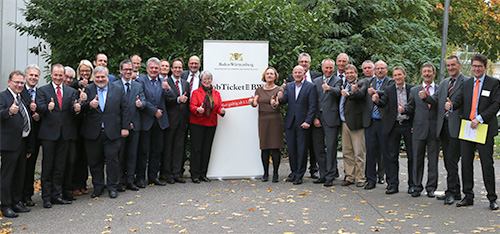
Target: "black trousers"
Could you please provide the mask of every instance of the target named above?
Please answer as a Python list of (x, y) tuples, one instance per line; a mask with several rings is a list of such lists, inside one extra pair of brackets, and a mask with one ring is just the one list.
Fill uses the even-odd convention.
[[(27, 159), (26, 163), (26, 167), (24, 179), (23, 192), (23, 199), (30, 198), (34, 195), (34, 179), (36, 164), (40, 150), (41, 142), (37, 137), (34, 137), (34, 142), (35, 142), (33, 150), (31, 154), (30, 158)], [(32, 134), (36, 134), (36, 131), (35, 133)]]
[(22, 193), (23, 187), (19, 186), (24, 182), (24, 177), (26, 165), (26, 147), (27, 139), (24, 137), (20, 146), (17, 150), (13, 151), (1, 151), (1, 165), (0, 169), (1, 179), (1, 206), (2, 210), (7, 208), (14, 204), (20, 202), (22, 198)]
[(134, 181), (135, 172), (137, 164), (137, 159), (140, 131), (137, 132), (130, 129), (129, 134), (126, 138), (121, 138), (121, 145), (119, 155), (120, 183), (124, 184), (129, 183), (133, 183)]
[[(329, 181), (333, 181), (339, 173), (338, 170), (337, 158), (338, 132), (341, 127), (331, 127), (323, 126), (318, 128), (312, 125), (312, 136), (314, 149), (317, 163), (318, 163), (320, 175), (321, 178)], [(326, 144), (326, 152), (325, 149), (325, 142)]]
[(161, 167), (160, 171), (160, 175), (164, 175), (168, 178), (181, 178), (183, 172), (184, 160), (183, 160), (185, 149), (185, 135), (187, 132), (187, 125), (184, 121), (180, 121), (182, 122), (174, 126), (170, 125), (170, 127), (166, 130), (164, 147), (163, 158)]
[(63, 192), (69, 192), (73, 190), (75, 190), (75, 186), (73, 185), (73, 181), (75, 166), (77, 152), (76, 151), (76, 141), (72, 140), (71, 140), (69, 141), (68, 142), (68, 156), (66, 160), (66, 166), (64, 171), (63, 182), (63, 189), (62, 187)]
[(42, 170), (41, 180), (42, 192), (42, 199), (45, 201), (49, 201), (52, 199), (56, 199), (60, 197), (62, 193), (62, 189), (64, 172), (66, 165), (66, 161), (68, 154), (69, 145), (69, 141), (64, 140), (61, 135), (61, 137), (55, 141), (42, 140), (43, 151)]
[(216, 129), (216, 126), (204, 126), (190, 123), (189, 127), (191, 132), (191, 148), (190, 169), (191, 177), (192, 179), (196, 178), (205, 177), (207, 173), (208, 166), (210, 158), (212, 145)]
[(87, 187), (87, 182), (89, 175), (88, 163), (87, 159), (87, 155), (85, 147), (85, 142), (82, 136), (80, 138), (76, 140), (75, 144), (76, 150), (76, 154), (75, 163), (73, 169), (73, 176), (72, 180), (73, 190), (77, 190), (86, 189)]
[(408, 161), (408, 166), (407, 164), (408, 172), (408, 187), (414, 187), (413, 168), (413, 164), (414, 158), (413, 154), (411, 126), (410, 122), (403, 122), (403, 124), (399, 124), (399, 122), (395, 122), (393, 127), (391, 131), (387, 137), (387, 146), (388, 144), (387, 153), (383, 159), (387, 177), (386, 179), (389, 187), (393, 186), (398, 187), (399, 185), (399, 151), (401, 138), (402, 136), (405, 143)]
[(101, 191), (105, 188), (104, 175), (104, 167), (106, 164), (106, 186), (109, 191), (116, 191), (119, 180), (119, 172), (118, 155), (121, 143), (121, 138), (112, 140), (108, 138), (102, 130), (100, 135), (94, 140), (85, 139), (85, 143), (89, 167), (92, 177), (92, 181), (95, 191)]
[[(365, 133), (366, 157), (366, 174), (367, 182), (375, 184), (377, 181), (377, 177), (381, 178), (380, 173), (384, 173), (385, 167), (379, 167), (382, 163), (382, 156), (388, 154), (387, 149), (387, 137), (382, 133), (383, 129), (381, 120), (377, 119), (373, 119), (369, 127), (365, 129)], [(379, 166), (377, 171), (377, 165)]]
[(144, 181), (146, 176), (146, 167), (147, 169), (148, 180), (153, 180), (158, 179), (158, 175), (160, 167), (160, 161), (163, 154), (164, 135), (164, 131), (160, 127), (157, 120), (154, 120), (153, 124), (150, 130), (146, 131), (141, 131), (140, 136), (140, 142), (139, 153), (137, 157), (136, 175), (136, 179)]
[(443, 150), (445, 168), (447, 172), (447, 178), (446, 176), (447, 184), (447, 188), (445, 194), (450, 196), (459, 195), (461, 194), (461, 188), (459, 175), (458, 170), (458, 164), (460, 157), (461, 139), (451, 137), (449, 133), (448, 122), (449, 121), (445, 120), (443, 126), (440, 136), (440, 138)]

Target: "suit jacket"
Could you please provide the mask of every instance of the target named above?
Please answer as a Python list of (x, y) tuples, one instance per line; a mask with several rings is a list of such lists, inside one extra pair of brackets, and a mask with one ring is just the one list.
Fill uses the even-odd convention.
[[(163, 130), (169, 127), (168, 113), (166, 107), (165, 103), (167, 96), (173, 95), (172, 87), (168, 92), (163, 89), (162, 86), (163, 79), (160, 77), (157, 78), (156, 87), (153, 86), (150, 81), (148, 76), (140, 76), (142, 77), (135, 79), (142, 85), (146, 101), (147, 102), (143, 103), (144, 108), (141, 112), (141, 120), (142, 122), (141, 131), (146, 131), (150, 130), (153, 124), (153, 121), (157, 120), (160, 127)], [(160, 108), (163, 112), (162, 117), (158, 119), (154, 116)]]
[[(22, 138), (23, 126), (24, 121), (19, 111), (17, 114), (11, 115), (9, 113), (9, 109), (14, 102), (14, 98), (8, 89), (0, 93), (0, 127), (1, 125), (0, 134), (0, 150), (5, 151), (14, 151), (18, 150), (21, 144), (23, 137)], [(21, 98), (22, 103), (23, 102), (25, 107), (29, 110), (29, 103), (25, 103), (24, 98)], [(29, 147), (32, 145), (27, 145), (28, 153), (30, 153), (32, 149)], [(29, 113), (30, 122), (33, 122)]]
[(284, 92), (282, 99), (278, 100), (280, 104), (284, 104), (288, 103), (288, 106), (284, 122), (284, 126), (287, 128), (293, 128), (292, 124), (295, 122), (296, 125), (300, 125), (305, 122), (312, 125), (314, 116), (316, 111), (316, 101), (317, 103), (315, 85), (309, 82), (304, 81), (302, 84), (302, 87), (298, 96), (295, 100), (295, 82), (287, 83)]
[(168, 115), (170, 126), (182, 124), (187, 124), (189, 119), (189, 100), (185, 103), (178, 103), (177, 100), (178, 97), (185, 93), (189, 97), (190, 94), (189, 89), (189, 83), (185, 80), (181, 78), (180, 81), (181, 88), (180, 93), (178, 91), (172, 78), (173, 77), (168, 77), (167, 81), (175, 94), (166, 98), (166, 105), (168, 109)]
[[(436, 135), (437, 123), (437, 119), (438, 105), (432, 105), (429, 109), (429, 104), (427, 103), (418, 96), (418, 93), (422, 90), (422, 86), (415, 86), (411, 88), (409, 101), (408, 102), (407, 107), (405, 107), (406, 113), (409, 115), (413, 115), (413, 132), (412, 137), (416, 140), (425, 140), (429, 135), (429, 138), (434, 140), (437, 139), (438, 135)], [(434, 90), (435, 90), (434, 95), (440, 87), (435, 85)]]
[[(396, 86), (397, 85), (393, 84), (388, 86), (384, 90), (384, 95), (381, 96), (379, 100), (378, 106), (383, 108), (385, 113), (382, 119), (383, 129), (383, 134), (388, 135), (392, 129), (396, 121), (398, 110), (399, 105), (398, 104)], [(406, 83), (405, 85), (407, 98), (407, 102), (409, 101), (410, 91), (413, 85)], [(410, 122), (412, 121), (412, 117), (410, 114), (409, 117)]]
[[(30, 144), (32, 144), (28, 147), (34, 151), (35, 151), (35, 149), (37, 142), (36, 140), (40, 129), (41, 117), (39, 114), (40, 119), (37, 121), (33, 120), (31, 123), (32, 129), (31, 127), (30, 136)], [(27, 90), (26, 85), (25, 87), (21, 92), (21, 98), (24, 99), (24, 103), (31, 103), (32, 99), (31, 96)], [(38, 96), (38, 92), (39, 88), (37, 88), (36, 90), (35, 97), (35, 101)], [(35, 113), (30, 110), (29, 111), (29, 112), (31, 116)]]
[[(363, 127), (367, 129), (370, 125), (372, 120), (373, 103), (371, 95), (368, 94), (368, 87), (369, 89), (371, 84), (375, 89), (378, 78), (377, 77), (373, 77), (371, 78), (365, 78), (358, 82), (358, 85), (363, 88), (363, 92), (365, 93), (365, 102), (363, 110)], [(384, 90), (385, 88), (394, 84), (394, 82), (392, 78), (386, 76), (378, 92), (377, 93), (381, 98), (384, 94)], [(380, 114), (382, 118), (385, 113), (383, 108), (379, 108)]]
[(324, 91), (322, 87), (323, 83), (323, 76), (318, 77), (312, 81), (315, 86), (317, 98), (317, 106), (315, 116), (315, 118), (319, 118), (323, 126), (331, 127), (340, 126), (339, 106), (341, 80), (333, 75), (327, 84), (333, 89), (328, 91)]
[[(310, 70), (310, 73), (311, 77), (309, 77), (312, 82), (315, 78), (319, 77), (322, 77), (323, 74), (320, 72), (318, 72)], [(294, 82), (294, 79), (293, 74), (289, 74), (287, 78), (287, 82)], [(335, 77), (335, 74), (334, 75)]]
[[(62, 109), (59, 108), (59, 103), (57, 97), (52, 82), (39, 88), (37, 92), (36, 105), (37, 103), (37, 111), (41, 117), (40, 130), (37, 137), (42, 140), (55, 141), (61, 137), (65, 140), (77, 140), (76, 121), (75, 116), (77, 116), (73, 106), (75, 100), (77, 100), (79, 96), (79, 92), (72, 88), (61, 84), (63, 97), (62, 98)], [(52, 99), (54, 100), (55, 106), (53, 110), (49, 112), (48, 105)]]
[[(432, 105), (437, 105), (437, 125), (436, 131), (437, 137), (439, 137), (443, 128), (444, 121), (445, 115), (445, 103), (447, 102), (448, 94), (449, 83), (451, 78), (447, 78), (439, 83), (439, 89), (436, 89), (436, 92), (431, 96), (429, 96), (424, 100)], [(454, 138), (458, 138), (461, 121), (460, 115), (462, 112), (462, 106), (460, 108), (452, 112), (448, 112), (448, 127), (450, 136)], [(463, 85), (463, 81), (470, 78), (461, 74), (456, 78), (453, 89), (450, 93), (449, 100), (454, 100), (457, 96)]]
[(87, 101), (82, 105), (82, 111), (85, 115), (82, 125), (81, 133), (84, 138), (91, 140), (96, 140), (101, 131), (101, 124), (104, 123), (104, 132), (110, 140), (114, 140), (120, 138), (122, 129), (130, 129), (130, 122), (128, 102), (123, 87), (112, 83), (108, 83), (108, 87), (104, 111), (101, 111), (100, 107), (94, 108), (90, 108), (90, 103), (98, 93), (97, 87), (94, 83), (86, 87), (85, 91), (88, 97)]
[[(133, 125), (133, 129), (132, 130), (137, 132), (142, 130), (141, 129), (141, 115), (140, 111), (144, 109), (145, 103), (146, 102), (142, 86), (141, 84), (134, 80), (130, 80), (130, 89), (127, 102), (128, 104), (130, 120)], [(136, 104), (137, 96), (139, 96), (139, 100), (144, 104), (139, 108), (137, 108)], [(123, 83), (121, 79), (118, 80), (114, 82), (114, 83), (119, 86), (123, 87)]]
[(364, 128), (363, 123), (363, 115), (365, 100), (365, 93), (364, 93), (367, 89), (362, 86), (367, 86), (367, 82), (358, 82), (358, 92), (353, 92), (349, 89), (349, 95), (346, 99), (344, 106), (344, 113), (345, 121), (347, 125), (351, 131), (358, 130)]
[[(479, 101), (477, 109), (478, 111), (478, 115), (481, 115), (485, 124), (488, 124), (488, 130), (487, 137), (495, 137), (498, 133), (498, 124), (497, 120), (496, 115), (499, 109), (500, 98), (499, 89), (499, 80), (495, 78), (486, 75), (481, 89), (479, 93)], [(452, 100), (453, 104), (454, 112), (458, 107), (463, 106), (461, 116), (462, 119), (470, 120), (470, 114), (472, 103), (473, 90), (475, 77), (471, 77), (471, 78), (463, 81), (463, 85), (455, 100)], [(489, 95), (486, 95), (485, 91), (489, 91)]]

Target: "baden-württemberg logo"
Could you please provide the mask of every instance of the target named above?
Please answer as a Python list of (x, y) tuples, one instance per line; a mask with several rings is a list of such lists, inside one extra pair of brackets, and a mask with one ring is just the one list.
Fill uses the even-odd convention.
[(243, 53), (230, 53), (231, 57), (230, 56), (230, 61), (243, 61), (242, 54)]

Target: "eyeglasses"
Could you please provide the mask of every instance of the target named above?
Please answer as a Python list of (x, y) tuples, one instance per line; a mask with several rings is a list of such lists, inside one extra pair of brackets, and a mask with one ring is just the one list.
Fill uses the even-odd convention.
[(482, 65), (472, 65), (472, 68), (483, 68), (486, 66)]
[(26, 83), (24, 81), (10, 81), (13, 82), (14, 84), (23, 85)]
[(130, 68), (125, 68), (127, 69), (123, 69), (121, 70), (128, 71), (132, 71), (134, 69)]

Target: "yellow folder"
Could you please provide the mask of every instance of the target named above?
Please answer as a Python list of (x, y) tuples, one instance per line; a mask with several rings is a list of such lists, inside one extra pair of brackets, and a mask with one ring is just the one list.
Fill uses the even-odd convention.
[(476, 129), (471, 129), (470, 125), (471, 121), (463, 119), (462, 118), (461, 125), (459, 135), (459, 139), (465, 140), (482, 144), (485, 144), (488, 129), (488, 125), (479, 123)]

